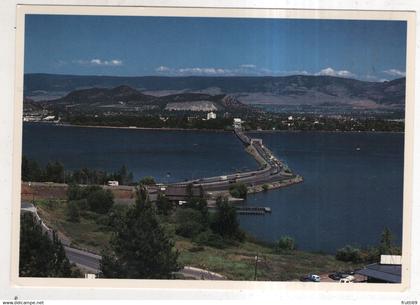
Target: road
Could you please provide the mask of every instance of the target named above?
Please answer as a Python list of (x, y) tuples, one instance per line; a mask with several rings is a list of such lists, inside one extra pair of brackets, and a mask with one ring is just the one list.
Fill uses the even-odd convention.
[[(62, 240), (66, 254), (66, 255), (70, 262), (76, 264), (80, 268), (94, 274), (98, 274), (100, 271), (100, 261), (102, 257), (96, 254), (86, 251), (78, 249), (73, 248), (68, 246), (68, 241)], [(189, 279), (204, 280), (223, 280), (226, 278), (220, 274), (216, 273), (210, 271), (189, 266), (186, 266), (176, 273), (182, 274), (185, 278)], [(51, 238), (52, 234), (52, 231), (42, 220), (38, 215), (36, 207), (31, 203), (25, 202), (21, 202), (21, 211), (33, 213), (38, 221), (40, 221), (43, 229)]]
[(200, 190), (209, 192), (214, 191), (224, 191), (229, 190), (232, 184), (240, 182), (250, 186), (262, 185), (266, 183), (289, 181), (298, 176), (290, 172), (285, 164), (274, 156), (272, 152), (268, 148), (263, 145), (261, 140), (257, 139), (252, 139), (245, 135), (241, 128), (234, 128), (235, 133), (242, 143), (252, 149), (254, 157), (264, 161), (261, 169), (257, 170), (232, 174), (221, 176), (210, 177), (192, 180), (171, 184), (166, 187), (165, 195), (169, 198), (174, 199), (181, 199), (184, 197), (188, 196), (187, 186), (191, 184), (194, 195)]

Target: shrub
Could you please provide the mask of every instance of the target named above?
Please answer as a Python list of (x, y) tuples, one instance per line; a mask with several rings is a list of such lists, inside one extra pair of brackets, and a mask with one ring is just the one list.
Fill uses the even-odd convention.
[(219, 197), (216, 201), (216, 205), (217, 209), (216, 212), (212, 218), (211, 227), (214, 232), (219, 234), (225, 238), (243, 240), (244, 236), (243, 232), (239, 228), (239, 223), (237, 218), (236, 209), (230, 204), (226, 198)]
[(363, 261), (362, 253), (360, 249), (352, 246), (350, 245), (346, 245), (346, 246), (338, 250), (337, 251), (336, 255), (336, 259), (339, 260), (347, 262), (353, 262), (357, 263)]
[(226, 246), (223, 238), (218, 234), (213, 233), (210, 229), (200, 233), (192, 240), (196, 243), (201, 246), (205, 245), (208, 246), (221, 249), (225, 247)]
[(287, 251), (291, 251), (296, 249), (296, 245), (294, 240), (292, 237), (285, 235), (286, 236), (282, 236), (278, 241), (276, 245), (276, 251), (278, 252)]
[(246, 185), (244, 183), (238, 182), (240, 183), (236, 183), (229, 188), (230, 195), (236, 198), (244, 198), (244, 200), (247, 196), (247, 192), (248, 192)]
[(165, 197), (161, 195), (158, 195), (158, 197), (156, 201), (156, 206), (158, 214), (164, 215), (168, 215), (172, 209), (173, 207), (172, 203)]
[(155, 185), (156, 183), (155, 179), (153, 177), (149, 176), (147, 176), (143, 177), (140, 181), (139, 184), (148, 185)]
[(263, 191), (266, 192), (269, 188), (268, 184), (264, 184), (262, 187)]
[(186, 237), (190, 238), (195, 236), (204, 230), (205, 228), (202, 215), (199, 211), (189, 208), (181, 208), (177, 210), (175, 217), (177, 225), (175, 230), (176, 234)]
[(107, 227), (111, 225), (110, 217), (107, 215), (101, 215), (95, 220), (96, 224), (101, 225)]
[(78, 205), (76, 201), (69, 201), (68, 203), (67, 201), (67, 206), (66, 210), (67, 218), (70, 222), (80, 222), (80, 213)]
[(98, 213), (103, 214), (107, 213), (112, 206), (114, 202), (113, 199), (113, 195), (111, 191), (109, 190), (104, 190), (100, 188), (100, 189), (90, 192), (87, 198), (88, 205), (90, 210)]
[(78, 184), (70, 184), (68, 185), (67, 194), (67, 198), (69, 201), (74, 200), (79, 200), (83, 198), (83, 194), (82, 189)]

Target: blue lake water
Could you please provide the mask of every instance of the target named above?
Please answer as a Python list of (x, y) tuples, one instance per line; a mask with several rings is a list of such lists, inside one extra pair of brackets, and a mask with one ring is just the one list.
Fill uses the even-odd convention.
[[(273, 241), (284, 235), (293, 236), (301, 250), (332, 252), (348, 243), (363, 246), (376, 245), (379, 241), (381, 232), (386, 225), (393, 232), (395, 243), (401, 245), (402, 223), (402, 214), (404, 135), (395, 133), (338, 133), (316, 132), (279, 132), (275, 133), (256, 133), (252, 136), (262, 138), (265, 144), (295, 172), (304, 177), (304, 183), (249, 196), (245, 204), (271, 207), (272, 214), (264, 216), (239, 216), (242, 228), (262, 240)], [(162, 182), (181, 181), (187, 179), (225, 174), (257, 168), (255, 160), (245, 152), (242, 144), (230, 132), (186, 131), (166, 131), (68, 127), (45, 124), (25, 123), (23, 131), (23, 154), (42, 163), (59, 159), (69, 170), (84, 167), (103, 169), (113, 171), (125, 165), (132, 171), (136, 179), (150, 175)]]

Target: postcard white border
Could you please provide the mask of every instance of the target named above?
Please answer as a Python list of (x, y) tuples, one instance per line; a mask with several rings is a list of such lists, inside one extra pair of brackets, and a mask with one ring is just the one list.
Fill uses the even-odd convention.
[(393, 20), (407, 20), (407, 92), (406, 115), (404, 195), (403, 228), (403, 265), (402, 284), (391, 285), (385, 284), (365, 284), (346, 286), (345, 291), (378, 291), (399, 292), (409, 288), (410, 275), (411, 225), (413, 161), (414, 111), (414, 84), (415, 64), (414, 60), (415, 46), (415, 13), (400, 11), (383, 11), (299, 10), (235, 8), (137, 7), (133, 6), (127, 7), (38, 6), (18, 5), (16, 27), (16, 69), (14, 125), (12, 194), (13, 198), (12, 217), (12, 249), (11, 280), (14, 286), (43, 287), (85, 287), (133, 288), (198, 289), (212, 289), (221, 290), (232, 289), (236, 290), (251, 289), (284, 291), (288, 290), (323, 291), (342, 291), (343, 285), (331, 283), (322, 283), (318, 284), (286, 282), (236, 282), (172, 281), (120, 280), (50, 279), (41, 279), (21, 278), (17, 277), (17, 248), (20, 207), (20, 171), (22, 126), (21, 121), (23, 93), (23, 45), (24, 13), (52, 14), (118, 15), (169, 16), (234, 17), (293, 18), (348, 19)]

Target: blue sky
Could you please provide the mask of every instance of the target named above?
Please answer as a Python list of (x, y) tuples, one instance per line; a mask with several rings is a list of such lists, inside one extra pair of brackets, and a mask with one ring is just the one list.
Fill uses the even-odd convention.
[(261, 19), (152, 17), (87, 16), (27, 15), (25, 30), (25, 73), (50, 73), (88, 75), (109, 75), (132, 76), (155, 75), (177, 76), (194, 75), (224, 76), (237, 75), (286, 75), (297, 74), (320, 75), (332, 75), (374, 81), (394, 79), (405, 75), (406, 47), (406, 23), (402, 21), (380, 21)]

